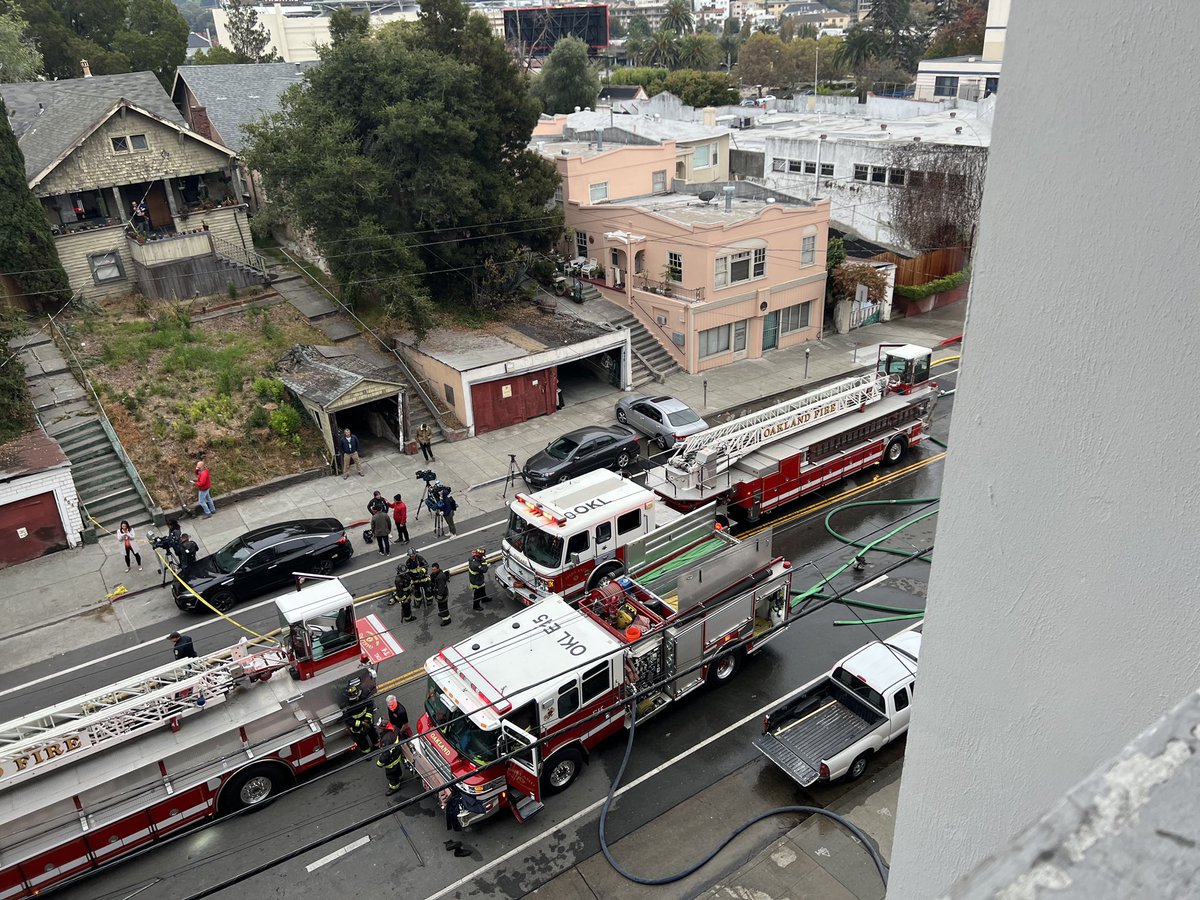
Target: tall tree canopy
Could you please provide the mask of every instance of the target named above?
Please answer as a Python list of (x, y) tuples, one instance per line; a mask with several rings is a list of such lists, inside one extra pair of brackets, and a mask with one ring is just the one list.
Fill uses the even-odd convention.
[(42, 74), (44, 65), (42, 55), (28, 31), (28, 24), (15, 13), (0, 13), (0, 82), (7, 83), (23, 82), (35, 80)]
[(681, 35), (692, 32), (694, 28), (694, 22), (690, 0), (668, 0), (662, 18), (662, 29)]
[(0, 99), (0, 223), (0, 265), (20, 295), (27, 295), (38, 309), (53, 310), (68, 300), (71, 293), (66, 273), (61, 264), (50, 228), (41, 204), (29, 190), (25, 174), (25, 161), (9, 122), (5, 103)]
[(589, 58), (587, 45), (577, 37), (568, 36), (559, 40), (548, 57), (540, 75), (533, 82), (534, 93), (540, 99), (547, 114), (568, 113), (577, 108), (594, 107), (600, 87), (599, 78)]
[(282, 60), (270, 46), (270, 35), (266, 28), (259, 22), (255, 9), (245, 0), (228, 0), (225, 6), (230, 43), (230, 48), (237, 57), (237, 62), (250, 63), (277, 62)]
[(128, 59), (131, 71), (152, 71), (169, 91), (172, 84), (176, 69), (185, 61), (189, 30), (186, 20), (171, 0), (131, 0), (128, 7), (128, 16), (124, 30), (115, 36), (115, 44)]
[(498, 302), (513, 280), (514, 267), (525, 246), (549, 246), (560, 230), (560, 215), (545, 209), (559, 179), (553, 165), (527, 149), (540, 107), (504, 45), (481, 15), (470, 16), (460, 0), (426, 0), (417, 24), (391, 25), (372, 33), (348, 32), (320, 51), (322, 64), (306, 72), (304, 82), (285, 93), (282, 112), (250, 130), (252, 140), (246, 163), (262, 173), (268, 193), (292, 222), (312, 234), (349, 301), (366, 295), (387, 304), (421, 333), (430, 325), (430, 301), (487, 305)]
[(934, 59), (965, 55), (979, 55), (983, 51), (986, 23), (987, 9), (985, 0), (963, 0), (939, 9), (935, 18), (940, 24), (925, 52), (925, 59)]

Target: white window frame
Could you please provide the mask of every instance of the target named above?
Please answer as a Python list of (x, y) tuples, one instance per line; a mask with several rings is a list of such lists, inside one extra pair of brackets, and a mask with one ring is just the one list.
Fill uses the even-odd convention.
[[(144, 152), (150, 150), (148, 139), (145, 133), (140, 134), (133, 134), (128, 136), (128, 144), (130, 152)], [(135, 146), (135, 139), (137, 139), (140, 138), (144, 146), (140, 147)]]
[[(129, 140), (128, 136), (122, 135), (118, 135), (109, 139), (114, 153), (129, 153)], [(118, 147), (117, 145), (118, 140), (122, 142), (124, 146)]]
[(577, 231), (575, 237), (577, 256), (587, 258), (588, 254), (588, 236), (586, 232), (582, 231)]
[[(706, 144), (698, 146), (693, 149), (693, 169), (708, 168), (714, 165), (712, 161), (711, 145)], [(700, 162), (700, 154), (703, 150), (704, 156), (704, 162)]]
[(765, 277), (766, 273), (766, 259), (767, 253), (766, 248), (755, 248), (753, 251), (751, 277), (754, 279)]
[(652, 172), (652, 193), (663, 193), (667, 191), (667, 170), (660, 170)]
[(854, 180), (860, 182), (869, 183), (870, 179), (870, 166), (866, 164), (854, 164)]
[(748, 320), (743, 319), (733, 323), (733, 329), (732, 348), (735, 353), (745, 351), (747, 347), (748, 324)]
[(809, 328), (811, 320), (811, 300), (806, 302), (787, 307), (779, 311), (779, 333), (782, 335)]
[(723, 256), (715, 257), (714, 283), (715, 287), (722, 287), (728, 285), (728, 257)]
[(698, 337), (698, 351), (700, 358), (706, 358), (729, 352), (732, 345), (732, 330), (731, 325), (727, 323), (699, 332)]
[(959, 76), (935, 76), (934, 93), (934, 98), (947, 97), (957, 97), (958, 95), (960, 81)]
[[(113, 250), (105, 252), (93, 253), (88, 255), (89, 268), (95, 284), (100, 285), (119, 282), (126, 280), (124, 270), (119, 251)], [(115, 270), (113, 274), (101, 275), (102, 271)]]
[(772, 159), (772, 172), (784, 172), (788, 171), (789, 161), (785, 158), (779, 158), (777, 157)]
[(561, 183), (556, 186), (552, 200), (553, 205), (563, 209), (565, 200), (564, 187)]
[(801, 259), (801, 265), (814, 265), (815, 259), (816, 235), (811, 235), (802, 238)]
[(671, 278), (670, 280), (676, 283), (682, 283), (683, 267), (682, 254), (677, 251), (668, 251), (667, 258), (667, 266), (670, 270)]
[(589, 203), (594, 204), (604, 202), (608, 200), (608, 181), (596, 183), (589, 185)]
[(719, 143), (713, 143), (711, 146), (711, 166), (719, 166)]
[[(742, 250), (730, 254), (728, 258), (729, 260), (729, 277), (731, 285), (746, 282), (752, 280), (752, 259), (753, 253), (749, 250)], [(745, 267), (745, 273), (744, 277), (737, 277), (735, 267), (744, 263)]]
[(829, 163), (821, 162), (821, 169), (820, 173), (821, 177), (833, 177), (835, 173), (835, 168), (834, 163)]

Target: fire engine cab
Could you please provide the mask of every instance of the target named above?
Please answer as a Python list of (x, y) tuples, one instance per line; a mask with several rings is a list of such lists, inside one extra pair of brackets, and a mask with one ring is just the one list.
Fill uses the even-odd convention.
[(252, 649), (246, 642), (202, 657), (181, 659), (0, 725), (0, 898), (28, 897), (215, 815), (266, 803), (303, 773), (353, 746), (342, 721), (347, 687), (356, 681), (365, 700), (374, 690), (374, 674), (362, 666), (352, 596), (337, 579), (318, 580), (275, 601), (286, 638), (284, 646)]
[(745, 657), (776, 637), (791, 615), (791, 563), (772, 555), (770, 532), (742, 542), (732, 541), (702, 559), (663, 572), (643, 583), (622, 575), (587, 593), (576, 608), (557, 596), (547, 597), (426, 660), (427, 691), (412, 762), (427, 789), (440, 789), (456, 779), (460, 822), (469, 825), (508, 807), (520, 822), (542, 808), (544, 797), (566, 789), (574, 781), (592, 748), (625, 727), (627, 700), (637, 697), (639, 722), (706, 684), (716, 686), (734, 677)]

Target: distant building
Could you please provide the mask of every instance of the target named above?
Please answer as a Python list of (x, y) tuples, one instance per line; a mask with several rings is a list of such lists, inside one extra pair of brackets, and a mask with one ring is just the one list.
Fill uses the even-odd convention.
[(605, 105), (617, 101), (648, 100), (649, 96), (641, 85), (604, 85), (597, 98), (597, 105)]
[(83, 527), (76, 490), (71, 473), (71, 464), (59, 444), (38, 425), (19, 437), (0, 445), (0, 530), (6, 537), (0, 544), (0, 569), (36, 558), (57, 550), (78, 546)]
[[(317, 60), (317, 46), (330, 44), (330, 17), (335, 10), (348, 9), (359, 13), (366, 12), (373, 28), (397, 21), (416, 21), (419, 11), (417, 0), (316, 0), (316, 2), (267, 4), (253, 6), (259, 22), (267, 31), (270, 37), (269, 49), (274, 50), (286, 62), (303, 62)], [(231, 46), (227, 11), (218, 6), (213, 11), (218, 43), (224, 46)]]
[(915, 99), (958, 98), (968, 100), (979, 100), (998, 93), (1004, 48), (1010, 0), (989, 0), (984, 43), (980, 54), (919, 61), (915, 87)]

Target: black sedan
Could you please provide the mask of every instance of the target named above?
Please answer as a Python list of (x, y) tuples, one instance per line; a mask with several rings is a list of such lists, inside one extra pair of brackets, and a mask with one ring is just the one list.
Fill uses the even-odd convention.
[(638, 439), (633, 429), (623, 426), (592, 426), (570, 432), (553, 441), (543, 450), (530, 457), (523, 467), (522, 474), (527, 484), (536, 488), (567, 481), (573, 477), (605, 467), (624, 469), (639, 456)]
[[(227, 611), (238, 601), (294, 582), (293, 573), (330, 574), (336, 563), (349, 560), (353, 554), (353, 547), (341, 522), (333, 518), (288, 521), (252, 530), (237, 538), (212, 555), (201, 558), (181, 571), (179, 576), (217, 610)], [(172, 585), (176, 606), (185, 611), (207, 610), (205, 606), (176, 580)]]

